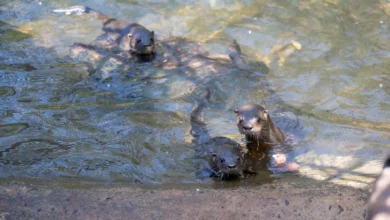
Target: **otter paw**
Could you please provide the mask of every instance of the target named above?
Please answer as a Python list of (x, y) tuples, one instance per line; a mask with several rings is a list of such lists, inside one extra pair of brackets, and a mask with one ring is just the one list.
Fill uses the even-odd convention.
[(285, 162), (287, 163), (279, 164), (275, 167), (270, 168), (270, 170), (274, 173), (291, 172), (298, 172), (300, 167), (297, 163), (293, 162)]
[(300, 168), (300, 167), (297, 163), (293, 162), (289, 162), (287, 163), (286, 164), (286, 165), (288, 172), (298, 172)]

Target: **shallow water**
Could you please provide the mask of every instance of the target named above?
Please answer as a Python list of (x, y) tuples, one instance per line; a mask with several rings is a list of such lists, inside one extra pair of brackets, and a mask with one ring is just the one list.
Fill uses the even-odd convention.
[[(30, 1), (14, 1), (0, 4), (0, 178), (29, 178), (62, 181), (88, 181), (110, 183), (213, 183), (211, 179), (201, 180), (196, 177), (196, 164), (194, 148), (189, 135), (189, 114), (202, 89), (209, 86), (213, 92), (211, 103), (204, 116), (212, 136), (224, 135), (239, 141), (243, 138), (236, 129), (233, 109), (247, 102), (263, 104), (270, 109), (275, 122), (292, 140), (293, 150), (289, 152), (289, 158), (301, 164), (300, 176), (354, 186), (366, 186), (379, 171), (383, 160), (390, 151), (390, 81), (388, 75), (390, 57), (389, 30), (390, 3), (383, 1), (249, 1), (211, 0), (205, 1), (121, 1)], [(241, 71), (227, 64), (218, 64), (214, 73), (212, 66), (197, 67), (197, 62), (207, 62), (201, 59), (188, 63), (192, 68), (161, 68), (149, 63), (134, 63), (130, 72), (113, 71), (111, 81), (97, 81), (89, 75), (86, 65), (66, 59), (70, 45), (76, 42), (89, 43), (102, 33), (100, 23), (87, 16), (72, 16), (51, 13), (52, 9), (82, 3), (114, 17), (138, 22), (155, 32), (159, 40), (180, 37), (199, 43), (202, 48), (212, 54), (225, 54), (230, 41), (235, 38), (251, 61), (251, 72)], [(233, 184), (261, 183), (283, 178), (289, 178), (289, 174), (270, 176), (266, 173)], [(269, 72), (264, 71), (259, 63), (267, 64)], [(271, 93), (266, 92), (258, 83), (264, 83)], [(186, 51), (192, 48), (180, 43)]]

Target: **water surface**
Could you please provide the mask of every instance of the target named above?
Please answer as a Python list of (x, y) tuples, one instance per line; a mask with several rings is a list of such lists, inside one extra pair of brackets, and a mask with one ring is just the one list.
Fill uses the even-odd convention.
[[(49, 1), (15, 1), (0, 3), (0, 178), (28, 178), (61, 181), (88, 181), (110, 183), (199, 183), (212, 184), (213, 180), (201, 180), (196, 177), (196, 164), (194, 148), (189, 135), (189, 113), (204, 87), (212, 88), (213, 98), (204, 116), (211, 135), (223, 135), (239, 141), (243, 138), (236, 129), (233, 109), (247, 102), (265, 105), (285, 134), (293, 140), (289, 158), (301, 164), (300, 177), (364, 187), (379, 171), (383, 160), (390, 151), (390, 81), (388, 75), (390, 56), (389, 26), (390, 4), (386, 1), (233, 1), (229, 0), (175, 1)], [(86, 16), (73, 16), (54, 14), (51, 9), (82, 3), (113, 17), (138, 22), (155, 32), (159, 40), (181, 37), (198, 43), (203, 50), (211, 54), (225, 54), (229, 42), (235, 38), (251, 61), (251, 72), (243, 72), (229, 65), (221, 64), (215, 74), (209, 66), (200, 69), (193, 61), (191, 68), (164, 69), (145, 63), (135, 63), (131, 72), (114, 71), (110, 81), (96, 81), (88, 72), (85, 64), (74, 62), (66, 58), (70, 45), (76, 42), (89, 43), (102, 33), (101, 23)], [(282, 178), (290, 178), (288, 174), (273, 176), (263, 174), (238, 183), (260, 183)], [(265, 71), (258, 63), (267, 64), (269, 71)], [(261, 84), (265, 85), (273, 93), (265, 92)]]

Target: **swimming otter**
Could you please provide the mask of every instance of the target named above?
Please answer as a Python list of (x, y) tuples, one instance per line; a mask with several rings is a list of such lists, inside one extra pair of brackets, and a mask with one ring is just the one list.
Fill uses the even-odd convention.
[(210, 96), (210, 92), (208, 89), (203, 95), (200, 100), (195, 106), (191, 114), (191, 134), (194, 138), (193, 141), (196, 145), (196, 151), (198, 156), (202, 158), (206, 157), (209, 158), (209, 163), (205, 165), (204, 169), (209, 169), (211, 172), (211, 176), (217, 177), (219, 179), (223, 180), (243, 177), (245, 164), (244, 157), (244, 153), (238, 143), (226, 137), (216, 137), (210, 138), (204, 122), (200, 120), (200, 116), (208, 102)]
[(269, 114), (268, 110), (264, 109), (262, 106), (258, 105), (247, 104), (242, 106), (239, 110), (234, 110), (237, 119), (237, 123), (238, 129), (241, 134), (245, 134), (246, 140), (255, 144), (258, 146), (263, 145), (270, 145), (282, 142), (285, 138), (283, 134), (277, 126), (275, 126)]
[(71, 50), (82, 51), (80, 48), (92, 49), (87, 46), (91, 46), (99, 50), (106, 50), (115, 53), (121, 53), (126, 56), (135, 57), (142, 61), (150, 61), (155, 57), (155, 52), (154, 31), (150, 31), (144, 27), (142, 25), (125, 20), (117, 20), (92, 9), (86, 6), (81, 5), (71, 6), (71, 7), (56, 9), (52, 12), (69, 14), (74, 13), (79, 15), (86, 13), (95, 16), (97, 19), (102, 21), (104, 34), (97, 37), (90, 45), (76, 44), (73, 46)]
[[(260, 156), (273, 160), (271, 170), (274, 172), (294, 172), (299, 170), (299, 165), (293, 162), (286, 162), (286, 155), (280, 153), (273, 155), (271, 159), (268, 156), (270, 152), (270, 147), (282, 142), (286, 139), (280, 130), (273, 122), (269, 114), (269, 111), (259, 105), (247, 104), (238, 109), (234, 110), (235, 114), (236, 114), (237, 126), (240, 133), (245, 135), (246, 142), (247, 142), (246, 146), (249, 151), (248, 154), (248, 158), (257, 158)], [(262, 160), (261, 164), (257, 159), (247, 161), (248, 169), (254, 171), (260, 168), (264, 168), (266, 165), (266, 160)]]
[(368, 205), (367, 220), (381, 220), (390, 219), (390, 206), (388, 202), (390, 198), (390, 155), (386, 160), (382, 171), (375, 182), (369, 201)]

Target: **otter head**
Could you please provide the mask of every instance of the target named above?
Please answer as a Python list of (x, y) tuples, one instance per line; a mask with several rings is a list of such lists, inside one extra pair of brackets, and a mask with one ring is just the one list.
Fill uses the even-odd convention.
[(234, 110), (236, 116), (238, 129), (241, 134), (245, 134), (246, 136), (260, 138), (264, 139), (265, 137), (269, 135), (267, 129), (263, 129), (268, 126), (269, 121), (268, 111), (259, 105), (250, 105), (248, 104), (243, 106), (239, 109)]
[(140, 28), (133, 28), (129, 34), (128, 35), (128, 36), (130, 40), (130, 51), (140, 56), (147, 56), (152, 55), (155, 53), (154, 32), (155, 31), (150, 31), (142, 27), (138, 27)]
[(217, 152), (213, 152), (212, 155), (211, 167), (215, 173), (214, 173), (217, 178), (226, 180), (227, 179), (239, 178), (243, 176), (244, 162), (244, 154), (243, 152), (239, 150), (233, 151), (230, 149), (222, 149)]

